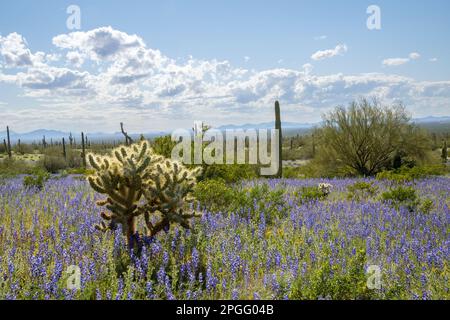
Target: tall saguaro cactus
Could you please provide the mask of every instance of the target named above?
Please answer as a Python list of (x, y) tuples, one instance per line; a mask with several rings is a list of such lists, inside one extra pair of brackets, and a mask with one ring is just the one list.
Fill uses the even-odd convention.
[(74, 139), (71, 132), (70, 131), (69, 138), (69, 143), (71, 149), (73, 146)]
[(5, 149), (5, 153), (8, 153), (8, 149), (6, 139), (3, 139), (4, 149)]
[(189, 228), (188, 219), (193, 217), (194, 213), (185, 213), (186, 203), (192, 200), (190, 196), (198, 170), (190, 170), (178, 163), (155, 154), (150, 148), (146, 140), (129, 146), (122, 146), (113, 150), (111, 156), (100, 156), (92, 154), (88, 155), (89, 163), (95, 171), (94, 175), (88, 176), (88, 180), (92, 188), (96, 191), (107, 196), (105, 200), (97, 202), (99, 206), (105, 206), (108, 211), (102, 212), (101, 217), (105, 220), (95, 228), (102, 231), (114, 229), (120, 224), (124, 235), (126, 236), (129, 248), (139, 250), (140, 246), (137, 227), (137, 217), (144, 215), (147, 236), (152, 237), (162, 230), (168, 230), (171, 223), (177, 223), (184, 227)]
[(84, 132), (81, 132), (82, 148), (81, 159), (82, 157), (82, 164), (85, 169), (86, 167), (86, 158), (85, 143)]
[(10, 135), (9, 126), (7, 126), (7, 143), (8, 157), (11, 158), (12, 156), (11, 146), (10, 139)]
[(127, 146), (133, 143), (133, 140), (124, 129), (124, 126), (122, 122), (120, 124), (122, 134), (124, 135), (125, 139), (125, 145), (127, 145)]
[(63, 155), (64, 159), (67, 159), (66, 148), (65, 142), (65, 138), (63, 136), (62, 141)]
[[(278, 151), (277, 149), (278, 155), (278, 171), (275, 177), (280, 178), (282, 177), (282, 131), (281, 120), (280, 109), (280, 105), (278, 101), (276, 101), (275, 104), (275, 129), (278, 130), (278, 136), (279, 134), (278, 141)], [(274, 153), (274, 150), (270, 151)]]
[(444, 140), (441, 154), (442, 161), (445, 165), (447, 162), (448, 155), (447, 146), (447, 142), (448, 141)]

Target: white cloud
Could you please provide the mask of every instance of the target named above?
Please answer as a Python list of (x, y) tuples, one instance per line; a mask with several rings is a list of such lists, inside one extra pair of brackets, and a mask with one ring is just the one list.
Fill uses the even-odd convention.
[(432, 58), (428, 60), (431, 62), (436, 62), (439, 60), (436, 58)]
[[(318, 118), (322, 112), (337, 105), (345, 104), (361, 96), (374, 96), (389, 103), (401, 100), (413, 111), (444, 111), (450, 100), (450, 82), (420, 82), (411, 78), (381, 73), (317, 75), (313, 73), (313, 64), (304, 64), (300, 70), (281, 68), (258, 71), (234, 67), (228, 61), (189, 59), (185, 61), (179, 61), (165, 56), (158, 50), (147, 47), (142, 39), (107, 27), (88, 31), (71, 33), (54, 37), (54, 43), (60, 50), (59, 61), (53, 61), (44, 53), (33, 53), (25, 46), (22, 51), (33, 63), (23, 65), (17, 73), (5, 74), (0, 70), (0, 82), (14, 83), (23, 89), (26, 96), (34, 98), (40, 105), (45, 104), (47, 110), (52, 110), (60, 123), (70, 123), (69, 119), (77, 119), (77, 114), (83, 113), (90, 116), (78, 118), (87, 126), (92, 126), (96, 123), (103, 128), (109, 128), (109, 124), (129, 120), (138, 126), (157, 126), (149, 129), (162, 129), (170, 123), (174, 125), (192, 118), (207, 121), (239, 121), (246, 117), (251, 117), (252, 121), (266, 121), (273, 116), (273, 100), (281, 100), (285, 116), (300, 120)], [(315, 56), (318, 60), (344, 53), (348, 48), (344, 45), (338, 45), (335, 49), (323, 51)], [(39, 110), (29, 106), (27, 116), (21, 114), (22, 119), (30, 119), (31, 115), (39, 117)], [(18, 119), (12, 111), (1, 114), (8, 119)], [(17, 65), (20, 60), (8, 59)], [(6, 64), (6, 57), (1, 55), (2, 61)], [(23, 39), (18, 34), (12, 38)], [(47, 125), (44, 118), (42, 127)], [(8, 109), (14, 108), (9, 103)]]
[(318, 40), (323, 40), (327, 39), (327, 36), (325, 35), (320, 35), (322, 36), (317, 36), (313, 39), (317, 41)]
[(244, 59), (247, 63), (250, 59), (250, 57), (246, 56), (245, 55)]
[(343, 44), (339, 44), (333, 49), (324, 50), (318, 51), (311, 56), (311, 59), (316, 60), (321, 60), (334, 57), (338, 55), (342, 55), (348, 51), (347, 45)]
[(53, 38), (53, 44), (59, 48), (77, 50), (89, 56), (92, 60), (114, 59), (119, 55), (145, 46), (145, 45), (142, 39), (136, 35), (129, 35), (121, 31), (115, 30), (111, 27), (103, 27), (85, 32), (74, 32), (57, 36)]
[(411, 53), (410, 53), (409, 57), (411, 60), (415, 60), (420, 58), (421, 56), (419, 53), (415, 52)]
[(421, 56), (420, 54), (416, 52), (413, 52), (409, 54), (408, 58), (391, 58), (383, 60), (382, 63), (385, 66), (389, 66), (387, 67), (394, 66), (398, 66), (406, 64), (413, 60), (416, 60), (420, 58)]
[(409, 62), (410, 60), (407, 58), (391, 58), (383, 60), (382, 64), (385, 66), (397, 66), (405, 64)]
[(42, 53), (38, 53), (35, 55), (33, 55), (27, 46), (26, 40), (20, 35), (16, 33), (12, 33), (5, 37), (0, 36), (0, 55), (3, 59), (5, 67), (10, 68), (22, 67), (31, 66), (36, 62), (42, 59)]
[(82, 66), (84, 62), (85, 58), (85, 56), (81, 53), (77, 51), (69, 51), (66, 55), (67, 62), (71, 65), (72, 65), (78, 68)]

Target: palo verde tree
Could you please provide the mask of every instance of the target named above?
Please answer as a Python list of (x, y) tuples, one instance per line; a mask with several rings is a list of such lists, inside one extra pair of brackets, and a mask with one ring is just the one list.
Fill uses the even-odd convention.
[(139, 216), (145, 216), (146, 236), (153, 237), (162, 230), (168, 231), (172, 223), (177, 223), (185, 228), (189, 228), (189, 219), (195, 216), (195, 213), (190, 211), (188, 204), (193, 201), (191, 193), (196, 181), (196, 177), (199, 173), (199, 169), (189, 170), (180, 163), (165, 158), (154, 153), (147, 141), (141, 141), (127, 146), (122, 146), (113, 150), (111, 155), (103, 156), (92, 154), (88, 155), (89, 163), (96, 172), (87, 178), (91, 186), (95, 191), (106, 195), (106, 199), (99, 201), (97, 205), (106, 207), (107, 211), (102, 212), (101, 216), (104, 220), (101, 224), (96, 225), (96, 229), (104, 231), (110, 229), (114, 230), (120, 223), (124, 235), (126, 236), (129, 248), (139, 250), (141, 245), (137, 228)]
[(323, 126), (319, 131), (321, 143), (321, 158), (336, 168), (366, 176), (373, 175), (386, 168), (391, 168), (394, 161), (396, 166), (404, 159), (414, 159), (421, 160), (425, 159), (430, 145), (426, 133), (421, 129), (410, 123), (410, 118), (402, 105), (388, 107), (380, 105), (377, 100), (370, 101), (365, 98), (351, 103), (348, 108), (338, 107), (323, 117), (324, 122)]

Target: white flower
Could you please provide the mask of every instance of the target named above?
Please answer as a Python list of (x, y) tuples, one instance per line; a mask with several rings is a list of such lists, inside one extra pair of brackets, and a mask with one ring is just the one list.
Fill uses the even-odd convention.
[(318, 189), (325, 195), (327, 195), (331, 192), (331, 188), (334, 186), (328, 183), (321, 183), (318, 185)]

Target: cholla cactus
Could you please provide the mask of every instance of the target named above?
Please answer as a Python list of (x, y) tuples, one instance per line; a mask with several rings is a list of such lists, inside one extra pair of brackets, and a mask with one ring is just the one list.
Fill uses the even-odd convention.
[[(188, 170), (182, 165), (154, 154), (145, 140), (127, 147), (123, 146), (112, 150), (112, 156), (98, 156), (90, 153), (87, 158), (95, 173), (87, 178), (93, 190), (108, 195), (106, 199), (98, 202), (98, 205), (107, 207), (108, 212), (102, 212), (101, 216), (105, 221), (95, 227), (99, 230), (115, 229), (117, 224), (121, 224), (123, 232), (126, 236), (130, 248), (134, 248), (138, 245), (137, 240), (137, 217), (144, 214), (148, 235), (153, 236), (158, 232), (169, 227), (172, 222), (180, 223), (184, 228), (189, 228), (188, 220), (194, 214), (183, 214), (184, 202), (190, 200), (189, 196), (195, 181), (196, 170)], [(157, 225), (153, 226), (150, 217), (159, 212), (163, 218)]]
[(331, 189), (333, 186), (331, 184), (327, 183), (319, 183), (318, 188), (324, 195), (326, 195), (330, 194), (331, 190)]
[[(156, 170), (152, 171), (144, 192), (144, 196), (149, 206), (144, 214), (149, 234), (149, 236), (153, 236), (162, 229), (168, 230), (171, 223), (177, 223), (186, 228), (190, 228), (188, 220), (195, 215), (191, 213), (185, 214), (186, 204), (193, 202), (192, 191), (196, 181), (196, 177), (200, 172), (200, 168), (192, 170), (187, 169), (180, 163), (166, 159), (166, 160), (156, 164)], [(159, 222), (154, 226), (150, 221), (148, 212), (159, 212), (161, 216)]]

